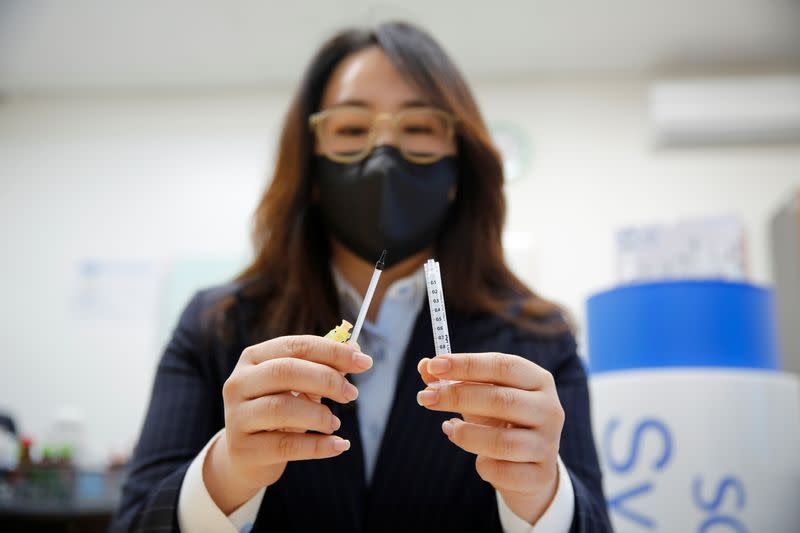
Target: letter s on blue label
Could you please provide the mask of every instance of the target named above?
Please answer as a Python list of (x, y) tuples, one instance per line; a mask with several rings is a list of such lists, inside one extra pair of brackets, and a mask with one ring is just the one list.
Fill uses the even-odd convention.
[(618, 418), (612, 418), (606, 426), (604, 433), (604, 445), (606, 460), (610, 469), (617, 473), (628, 473), (636, 463), (640, 452), (641, 442), (646, 432), (654, 433), (660, 435), (662, 451), (653, 464), (653, 471), (662, 470), (668, 463), (671, 457), (673, 447), (671, 434), (664, 423), (654, 418), (644, 418), (635, 427), (632, 439), (632, 445), (626, 460), (616, 462), (612, 453), (612, 434), (617, 428), (620, 422)]
[(701, 493), (703, 479), (697, 476), (693, 481), (692, 489), (693, 499), (696, 506), (709, 512), (714, 512), (718, 511), (724, 497), (725, 492), (729, 489), (735, 491), (736, 497), (736, 509), (740, 510), (744, 508), (746, 495), (744, 488), (740, 481), (732, 476), (725, 476), (717, 486), (717, 489), (712, 501), (708, 502), (702, 500)]

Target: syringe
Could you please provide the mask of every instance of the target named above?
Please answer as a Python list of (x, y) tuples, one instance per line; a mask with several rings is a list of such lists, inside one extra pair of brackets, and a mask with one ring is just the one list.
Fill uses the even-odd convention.
[[(435, 350), (436, 355), (449, 354), (451, 350), (448, 326), (445, 308), (442, 282), (439, 263), (430, 258), (424, 265), (424, 270), (425, 274), (428, 297)], [(440, 380), (441, 383), (454, 383), (450, 380)]]
[(350, 338), (350, 342), (356, 343), (359, 336), (376, 287), (381, 274), (385, 266), (385, 262), (387, 251), (384, 249), (381, 255), (375, 266), (372, 277), (360, 309), (352, 334)]
[[(356, 343), (361, 330), (376, 287), (381, 274), (385, 266), (385, 262), (387, 251), (384, 249), (376, 265), (364, 299), (361, 306), (352, 335), (349, 336), (349, 341)], [(298, 397), (300, 393), (294, 391), (290, 391), (293, 396)], [(349, 326), (348, 321), (343, 321), (342, 326)], [(345, 342), (346, 336), (339, 342)], [(335, 330), (333, 330), (328, 334), (333, 334)], [(337, 340), (333, 337), (329, 337), (333, 340)]]

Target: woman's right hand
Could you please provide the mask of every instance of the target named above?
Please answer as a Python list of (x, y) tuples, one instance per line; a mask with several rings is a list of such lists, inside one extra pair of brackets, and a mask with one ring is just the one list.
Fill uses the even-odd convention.
[[(339, 455), (350, 447), (350, 442), (332, 434), (341, 424), (328, 407), (314, 399), (324, 397), (343, 404), (355, 400), (358, 394), (356, 387), (347, 380), (344, 375), (364, 372), (372, 366), (372, 359), (359, 351), (358, 347), (310, 335), (279, 337), (245, 348), (234, 370), (223, 386), (225, 431), (208, 451), (203, 470), (204, 482), (213, 500), (225, 514), (229, 514), (257, 493), (261, 488), (275, 483), (283, 473), (288, 461), (329, 458)], [(303, 393), (296, 397), (289, 391)], [(308, 434), (309, 429), (320, 434)]]

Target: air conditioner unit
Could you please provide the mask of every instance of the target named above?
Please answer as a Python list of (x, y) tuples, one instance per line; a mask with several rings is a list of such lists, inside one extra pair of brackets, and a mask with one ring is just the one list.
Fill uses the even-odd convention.
[(649, 89), (649, 112), (657, 144), (664, 146), (685, 146), (709, 144), (787, 142), (800, 141), (800, 75), (739, 77), (655, 81)]

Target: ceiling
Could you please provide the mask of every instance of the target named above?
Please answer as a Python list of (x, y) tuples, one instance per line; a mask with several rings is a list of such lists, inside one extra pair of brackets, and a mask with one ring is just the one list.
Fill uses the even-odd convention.
[(237, 88), (292, 84), (321, 40), (343, 25), (370, 24), (391, 18), (407, 19), (427, 27), (445, 46), (471, 78), (588, 74), (602, 72), (634, 73), (779, 65), (800, 68), (800, 0), (534, 0), (456, 1), (404, 0), (400, 2), (373, 2), (362, 0), (275, 1), (231, 0), (110, 1), (106, 0), (0, 0), (0, 92), (12, 92)]

